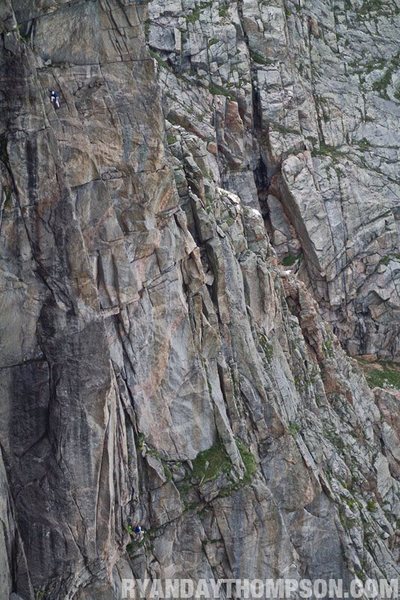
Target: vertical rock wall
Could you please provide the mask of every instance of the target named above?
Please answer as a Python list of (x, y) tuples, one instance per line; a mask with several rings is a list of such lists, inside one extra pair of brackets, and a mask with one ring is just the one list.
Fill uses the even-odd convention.
[[(301, 56), (333, 10), (310, 14), (276, 2), (136, 2), (109, 0), (65, 2), (9, 0), (1, 5), (0, 95), (1, 239), (0, 383), (1, 589), (4, 597), (90, 600), (120, 598), (121, 577), (307, 577), (398, 576), (399, 460), (398, 394), (389, 390), (371, 393), (355, 362), (347, 358), (309, 293), (311, 288), (328, 316), (357, 350), (395, 355), (394, 326), (378, 325), (376, 337), (358, 335), (356, 301), (348, 303), (346, 320), (338, 321), (328, 281), (343, 281), (341, 267), (327, 272), (330, 249), (319, 248), (335, 236), (333, 222), (318, 213), (333, 158), (320, 150), (339, 142), (316, 137), (314, 158), (304, 132), (318, 127), (302, 86), (290, 83), (295, 67), (291, 55)], [(375, 236), (383, 277), (396, 270), (393, 202), (386, 195), (387, 233)], [(302, 281), (279, 266), (261, 212), (274, 241), (282, 229), (280, 255), (303, 251)], [(280, 100), (290, 101), (305, 106), (301, 132), (282, 131)], [(371, 194), (373, 227), (383, 228), (381, 198)], [(131, 525), (139, 521), (147, 531), (142, 546), (131, 539)], [(356, 209), (362, 217), (357, 227), (363, 240), (372, 211)], [(56, 111), (49, 100), (49, 89), (60, 91), (61, 107)], [(364, 273), (360, 270), (362, 286), (375, 285)], [(384, 305), (395, 315), (395, 296)], [(364, 245), (365, 261), (376, 254)], [(358, 196), (349, 194), (349, 207)]]
[(351, 354), (376, 354), (382, 358), (399, 360), (399, 191), (396, 167), (399, 159), (399, 64), (397, 34), (400, 16), (397, 2), (284, 0), (257, 2), (253, 0), (202, 2), (178, 1), (165, 3), (153, 0), (150, 4), (149, 43), (159, 58), (164, 99), (164, 112), (171, 123), (187, 127), (190, 120), (193, 132), (211, 143), (207, 151), (217, 155), (219, 171), (224, 185), (241, 196), (243, 202), (256, 206), (258, 198), (278, 254), (289, 265), (294, 265), (322, 308), (323, 313)]

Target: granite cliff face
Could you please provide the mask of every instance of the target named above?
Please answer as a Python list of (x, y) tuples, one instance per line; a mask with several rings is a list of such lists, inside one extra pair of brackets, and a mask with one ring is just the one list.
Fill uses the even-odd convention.
[(400, 62), (397, 31), (400, 24), (399, 3), (368, 0), (324, 2), (298, 0), (294, 2), (243, 0), (239, 2), (221, 2), (151, 2), (150, 7), (149, 46), (166, 61), (160, 80), (164, 93), (164, 115), (174, 125), (187, 126), (188, 119), (203, 141), (217, 142), (217, 162), (222, 184), (240, 195), (243, 203), (262, 209), (276, 252), (291, 264), (298, 257), (297, 269), (320, 305), (323, 314), (351, 354), (373, 353), (388, 359), (399, 357), (399, 186), (398, 179), (400, 99)]
[[(278, 577), (399, 577), (400, 394), (392, 387), (370, 389), (353, 354), (399, 361), (399, 232), (400, 64), (398, 52), (399, 4), (381, 0), (238, 1), (6, 0), (1, 3), (0, 100), (1, 265), (0, 574), (1, 597), (17, 600), (118, 600), (123, 577), (255, 578)], [(147, 532), (141, 545), (131, 538), (131, 525), (140, 522)], [(60, 91), (61, 107), (56, 111), (49, 100), (49, 89)]]

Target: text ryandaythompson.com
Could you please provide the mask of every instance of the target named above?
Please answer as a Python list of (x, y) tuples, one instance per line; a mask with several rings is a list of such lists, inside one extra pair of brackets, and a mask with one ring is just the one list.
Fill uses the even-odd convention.
[(394, 599), (398, 598), (399, 580), (371, 579), (364, 581), (357, 579), (346, 581), (339, 579), (263, 579), (222, 579), (218, 580), (204, 579), (193, 580), (189, 579), (122, 579), (121, 600), (139, 600), (143, 598), (149, 600), (168, 599), (175, 600), (232, 598), (237, 599), (292, 599), (296, 598), (307, 599), (353, 599), (370, 598), (379, 600)]

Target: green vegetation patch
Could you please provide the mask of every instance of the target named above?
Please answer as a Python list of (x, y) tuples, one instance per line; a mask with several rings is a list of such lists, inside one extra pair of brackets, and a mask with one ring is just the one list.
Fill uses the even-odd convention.
[(294, 376), (293, 381), (297, 390), (300, 394), (306, 392), (310, 387), (314, 385), (318, 378), (320, 374), (318, 367), (314, 366), (312, 369), (305, 373), (299, 374)]
[(367, 381), (371, 388), (377, 387), (384, 388), (394, 388), (400, 391), (400, 368), (390, 368), (386, 366), (385, 368), (373, 369), (369, 370), (366, 375)]
[(387, 0), (364, 0), (363, 4), (358, 12), (358, 16), (364, 17), (372, 13), (385, 14), (390, 14), (390, 11), (388, 11), (388, 5)]
[(325, 339), (323, 345), (324, 352), (326, 357), (331, 357), (334, 355), (333, 342), (333, 338), (329, 337)]
[(276, 131), (283, 134), (288, 134), (299, 135), (300, 133), (299, 131), (293, 128), (289, 127), (276, 123), (271, 123), (271, 130)]
[(387, 265), (390, 263), (388, 262), (395, 261), (400, 262), (400, 254), (391, 254), (383, 257), (380, 261), (381, 264)]
[(246, 485), (251, 482), (257, 470), (257, 464), (256, 460), (254, 456), (246, 446), (237, 438), (236, 443), (239, 451), (245, 468), (245, 473), (244, 477), (240, 483), (242, 485)]
[(259, 336), (259, 342), (261, 347), (268, 362), (272, 360), (273, 354), (273, 347), (271, 343), (268, 340), (267, 336), (263, 333), (262, 332)]
[(372, 86), (373, 90), (378, 92), (381, 97), (388, 99), (387, 88), (391, 83), (393, 74), (400, 66), (400, 53), (396, 54), (398, 55), (393, 56), (391, 60), (387, 62), (389, 66), (387, 68), (381, 78), (374, 82)]
[(295, 422), (290, 422), (288, 426), (288, 432), (294, 437), (300, 432), (301, 428), (300, 424), (299, 424)]
[(359, 520), (355, 517), (353, 517), (347, 516), (345, 510), (341, 507), (339, 507), (339, 517), (344, 529), (349, 530), (353, 528), (354, 527), (359, 525)]
[(372, 88), (373, 90), (378, 92), (382, 97), (387, 98), (387, 88), (391, 81), (392, 75), (392, 69), (388, 68), (382, 77), (377, 80), (377, 81), (373, 83)]
[(268, 65), (272, 63), (274, 61), (272, 61), (257, 51), (251, 50), (250, 53), (251, 59), (256, 63), (264, 65)]
[(299, 257), (291, 254), (289, 254), (283, 258), (282, 261), (282, 265), (287, 267), (291, 266), (296, 262)]
[(151, 57), (155, 59), (160, 66), (161, 67), (168, 69), (170, 69), (170, 67), (166, 61), (161, 58), (160, 54), (157, 52), (151, 49), (149, 49), (149, 53)]
[(368, 61), (365, 65), (365, 72), (368, 74), (375, 70), (383, 70), (385, 65), (385, 63), (384, 59), (375, 59)]
[(208, 7), (212, 6), (212, 4), (211, 0), (207, 2), (200, 2), (200, 4), (193, 9), (192, 13), (187, 16), (186, 18), (188, 23), (194, 23), (198, 21), (200, 17), (201, 11)]
[(328, 156), (335, 160), (345, 156), (345, 153), (344, 153), (336, 147), (323, 143), (321, 143), (319, 147), (320, 148), (314, 148), (312, 152), (313, 157), (314, 156)]
[(366, 151), (370, 149), (371, 147), (371, 143), (365, 138), (363, 138), (356, 143), (361, 151)]
[(384, 0), (364, 0), (363, 4), (360, 11), (361, 13), (365, 13), (373, 11), (378, 11), (386, 7), (383, 1)]
[(192, 478), (202, 482), (213, 480), (217, 478), (220, 474), (224, 473), (228, 474), (231, 470), (232, 466), (231, 462), (221, 442), (219, 442), (207, 450), (199, 453), (193, 462)]
[(346, 496), (343, 496), (343, 499), (350, 509), (353, 510), (358, 508), (358, 503), (356, 499), (354, 498), (350, 498)]
[(211, 94), (216, 95), (225, 95), (223, 96), (230, 98), (228, 99), (233, 99), (234, 97), (227, 89), (221, 86), (211, 82), (209, 85), (209, 90)]
[(200, 11), (201, 13), (200, 7), (196, 7), (192, 12), (191, 14), (187, 16), (187, 21), (190, 23), (194, 23), (199, 20), (200, 16)]
[[(251, 483), (257, 470), (257, 460), (248, 447), (239, 439), (235, 440), (239, 452), (244, 466), (244, 474), (239, 480), (232, 462), (220, 439), (211, 447), (199, 453), (191, 464), (173, 461), (161, 457), (160, 453), (146, 443), (143, 434), (138, 434), (137, 439), (137, 446), (138, 450), (156, 458), (160, 461), (163, 467), (165, 476), (167, 481), (174, 481), (173, 470), (174, 466), (184, 467), (185, 476), (176, 483), (183, 504), (186, 511), (196, 510), (203, 503), (202, 496), (202, 487), (205, 483), (215, 481), (222, 475), (221, 482), (215, 482), (216, 487), (215, 492), (220, 497), (226, 497)], [(127, 524), (126, 529), (131, 538), (126, 550), (132, 555), (141, 546), (146, 545), (150, 535), (150, 530), (146, 531), (143, 538), (140, 542), (136, 539), (132, 526)]]
[(232, 474), (233, 465), (225, 449), (220, 441), (210, 448), (200, 453), (193, 462), (193, 468), (192, 472), (188, 472), (186, 478), (182, 481), (178, 483), (178, 488), (183, 498), (184, 503), (187, 509), (191, 510), (195, 508), (197, 503), (189, 502), (188, 500), (191, 490), (199, 492), (201, 485), (206, 482), (215, 480), (222, 474), (226, 475), (229, 482), (220, 488), (218, 495), (222, 497), (226, 497), (238, 490), (251, 483), (257, 470), (257, 462), (255, 457), (241, 440), (236, 439), (237, 447), (242, 459), (245, 471), (242, 479), (238, 480)]
[(325, 430), (324, 433), (324, 437), (330, 441), (335, 448), (339, 451), (343, 451), (345, 448), (345, 443), (342, 435), (341, 435), (336, 431), (333, 429), (329, 429), (331, 430)]
[(168, 133), (167, 136), (167, 143), (168, 145), (172, 145), (176, 142), (178, 138), (174, 135), (170, 133)]

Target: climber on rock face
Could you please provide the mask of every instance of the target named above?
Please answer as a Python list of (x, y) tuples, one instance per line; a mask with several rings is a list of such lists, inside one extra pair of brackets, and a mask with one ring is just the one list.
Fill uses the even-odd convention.
[(53, 90), (51, 90), (50, 93), (50, 98), (53, 105), (56, 109), (60, 108), (60, 95), (57, 91)]
[(140, 525), (137, 525), (134, 530), (135, 535), (138, 542), (142, 541), (144, 534), (144, 533)]

